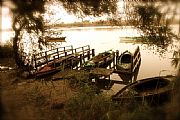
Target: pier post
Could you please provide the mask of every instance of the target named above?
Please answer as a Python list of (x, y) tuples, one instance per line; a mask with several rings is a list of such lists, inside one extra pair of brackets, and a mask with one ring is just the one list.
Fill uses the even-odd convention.
[(83, 56), (83, 62), (85, 62), (85, 57), (84, 53), (85, 55), (84, 48), (83, 46), (82, 48), (83, 54), (82, 58)]
[(113, 52), (113, 67), (115, 70), (115, 52)]
[(96, 56), (95, 55), (95, 49), (92, 49), (92, 57)]
[(132, 62), (131, 67), (131, 73), (135, 72), (133, 71), (134, 69), (134, 54), (131, 59), (131, 64)]
[(87, 54), (88, 52), (88, 61), (90, 58), (90, 50), (88, 50)]
[(36, 59), (36, 55), (34, 53), (33, 57), (34, 56), (35, 67), (37, 71), (37, 66)]
[(118, 58), (119, 56), (119, 51), (117, 49), (116, 52), (116, 58), (115, 62), (116, 64), (115, 65), (117, 69)]
[(46, 62), (48, 65), (48, 61), (47, 52), (46, 50), (45, 55)]
[(80, 54), (80, 66), (82, 66), (82, 54)]
[(59, 51), (57, 47), (57, 54), (59, 60)]
[(71, 46), (72, 54), (74, 53), (72, 44)]

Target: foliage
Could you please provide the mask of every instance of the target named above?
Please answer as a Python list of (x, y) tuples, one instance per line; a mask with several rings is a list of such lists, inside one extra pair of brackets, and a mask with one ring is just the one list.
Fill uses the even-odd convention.
[[(127, 14), (127, 20), (128, 20), (130, 25), (132, 25), (136, 28), (142, 33), (143, 41), (144, 42), (150, 46), (155, 46), (157, 49), (158, 53), (162, 54), (163, 52), (167, 51), (167, 48), (172, 44), (173, 40), (179, 40), (180, 38), (174, 33), (172, 31), (170, 26), (172, 21), (173, 21), (174, 16), (173, 14), (177, 14), (173, 12), (176, 11), (177, 7), (173, 8), (173, 10), (171, 11), (167, 11), (173, 6), (166, 6), (167, 2), (168, 1), (164, 2), (160, 2), (162, 3), (154, 2), (136, 2), (131, 3), (129, 2), (127, 3), (128, 5), (126, 10)], [(168, 16), (169, 12), (172, 12), (172, 18)]]
[(63, 5), (67, 11), (78, 15), (78, 14), (83, 15), (89, 15), (98, 16), (104, 14), (108, 14), (115, 13), (117, 9), (117, 5), (115, 4), (119, 1), (117, 0), (105, 0), (107, 1), (103, 0), (58, 0), (61, 1)]
[(180, 50), (176, 50), (178, 51), (174, 51), (173, 56), (171, 63), (175, 68), (178, 68), (178, 71), (180, 75), (180, 64), (179, 66), (180, 62)]
[(143, 31), (144, 35), (148, 37), (148, 39), (146, 39), (150, 44), (154, 44), (158, 46), (161, 46), (165, 48), (170, 44), (172, 43), (172, 38), (175, 37), (177, 38), (177, 36), (171, 32), (170, 26), (170, 21), (163, 18), (164, 15), (158, 10), (161, 9), (152, 4), (148, 5), (141, 6), (141, 5), (136, 6), (135, 13), (137, 13), (138, 17), (133, 21), (135, 26), (139, 29)]

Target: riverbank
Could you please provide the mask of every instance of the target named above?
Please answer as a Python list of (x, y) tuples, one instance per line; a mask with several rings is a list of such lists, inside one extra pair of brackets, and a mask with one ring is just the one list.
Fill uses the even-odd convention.
[(87, 78), (85, 74), (81, 73), (76, 74), (70, 79), (66, 79), (54, 81), (51, 81), (51, 78), (42, 79), (38, 80), (34, 79), (24, 79), (17, 76), (16, 70), (10, 70), (3, 73), (0, 71), (1, 99), (1, 116), (2, 120), (41, 120), (57, 120), (61, 119), (66, 120), (85, 120), (94, 120), (98, 119), (107, 120), (117, 120), (121, 119), (126, 120), (143, 119), (149, 120), (154, 119), (175, 120), (179, 120), (179, 105), (178, 98), (175, 99), (170, 103), (164, 106), (156, 107), (152, 107), (145, 105), (147, 104), (142, 105), (134, 104), (136, 103), (130, 105), (126, 104), (124, 105), (112, 102), (110, 98), (105, 96), (101, 94), (96, 94), (95, 89), (86, 83)]

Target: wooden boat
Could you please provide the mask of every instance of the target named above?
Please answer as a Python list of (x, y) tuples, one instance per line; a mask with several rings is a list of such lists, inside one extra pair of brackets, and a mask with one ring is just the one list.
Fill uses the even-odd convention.
[(61, 37), (46, 37), (46, 42), (65, 42), (65, 38), (67, 38), (63, 36)]
[(145, 102), (149, 104), (150, 105), (160, 105), (170, 100), (174, 89), (173, 88), (173, 81), (175, 77), (173, 76), (159, 76), (161, 77), (156, 77), (148, 78), (140, 80), (137, 81), (130, 84), (129, 84), (120, 90), (119, 92), (112, 96), (112, 100), (114, 101), (118, 101), (122, 103), (132, 103), (130, 102), (139, 103), (145, 103)]
[(123, 81), (122, 83), (127, 85), (128, 84), (133, 82), (137, 80), (137, 78), (139, 71), (140, 66), (141, 62), (137, 67), (133, 73), (118, 73), (118, 74)]
[(78, 65), (80, 60), (79, 60), (78, 56), (71, 54), (73, 55), (69, 55), (69, 56), (58, 59), (54, 59), (54, 61), (50, 62), (44, 66), (39, 69), (35, 74), (37, 78), (40, 77), (44, 77), (49, 75), (53, 75), (53, 74), (65, 69), (77, 66)]
[(110, 51), (107, 51), (100, 53), (97, 55), (93, 57), (86, 62), (84, 63), (83, 68), (87, 69), (90, 68), (96, 68), (94, 67), (104, 68), (108, 67), (108, 64), (109, 66), (112, 62), (114, 58), (114, 52), (112, 50), (108, 50)]
[(44, 77), (44, 76), (52, 74), (57, 72), (57, 70), (54, 66), (53, 62), (50, 63), (42, 67), (35, 73), (36, 77)]
[(48, 42), (65, 42), (66, 37), (62, 35), (62, 31), (54, 31), (49, 29), (45, 31), (45, 37), (44, 37), (47, 43)]
[(117, 67), (117, 72), (124, 73), (133, 73), (137, 67), (140, 63), (141, 62), (141, 58), (139, 46), (138, 46), (135, 51), (136, 52), (132, 53), (127, 50), (120, 55), (117, 59), (117, 64), (116, 69)]

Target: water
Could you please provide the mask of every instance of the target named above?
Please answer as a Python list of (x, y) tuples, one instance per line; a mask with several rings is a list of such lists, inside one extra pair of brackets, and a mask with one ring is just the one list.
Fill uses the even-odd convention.
[(155, 76), (171, 74), (175, 74), (176, 72), (174, 68), (171, 64), (171, 59), (173, 55), (173, 50), (169, 50), (165, 52), (162, 56), (158, 54), (155, 47), (155, 50), (154, 50), (146, 45), (129, 43), (122, 43), (121, 41), (121, 37), (136, 37), (140, 36), (136, 30), (131, 28), (132, 27), (128, 27), (125, 29), (121, 29), (117, 27), (80, 27), (82, 28), (77, 28), (65, 29), (65, 27), (63, 33), (66, 37), (66, 43), (62, 43), (62, 46), (68, 45), (72, 45), (75, 47), (73, 48), (86, 45), (90, 45), (90, 47), (95, 49), (96, 54), (105, 51), (112, 49), (113, 51), (119, 50), (121, 54), (124, 50), (129, 50), (133, 52), (138, 45), (140, 48), (141, 56), (142, 60), (137, 79), (141, 79)]
[[(158, 52), (155, 50), (151, 48), (146, 45), (140, 44), (127, 43), (123, 43), (121, 37), (136, 37), (140, 36), (140, 35), (137, 30), (130, 28), (132, 27), (127, 27), (123, 29), (122, 29), (118, 27), (105, 26), (101, 27), (83, 27), (63, 28), (56, 28), (51, 30), (59, 31), (63, 30), (63, 35), (66, 36), (66, 42), (61, 44), (61, 46), (72, 45), (73, 45), (74, 48), (82, 46), (89, 45), (93, 49), (95, 49), (95, 53), (97, 54), (111, 49), (112, 50), (114, 51), (119, 50), (121, 54), (123, 51), (128, 50), (133, 52), (138, 45), (140, 47), (141, 57), (142, 59), (141, 64), (137, 78), (137, 79), (141, 79), (149, 77), (157, 76), (162, 75), (173, 74), (173, 76), (176, 72), (174, 68), (171, 64), (171, 59), (173, 55), (173, 50), (170, 49), (163, 54), (163, 56), (160, 56)], [(117, 76), (113, 78), (117, 79)], [(12, 35), (12, 32), (9, 33)]]

